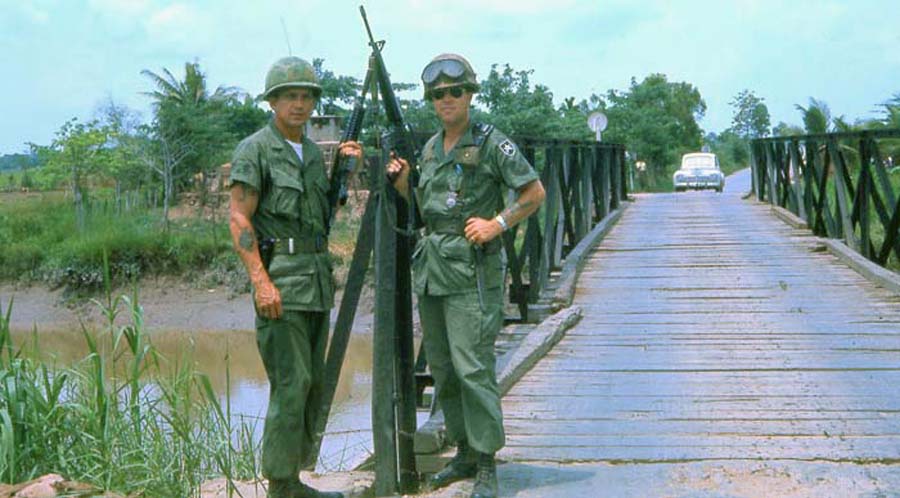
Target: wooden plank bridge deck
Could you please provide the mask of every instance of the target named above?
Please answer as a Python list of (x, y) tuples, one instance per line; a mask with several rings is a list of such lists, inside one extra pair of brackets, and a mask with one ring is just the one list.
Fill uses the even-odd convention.
[(648, 463), (718, 460), (784, 460), (900, 464), (900, 297), (867, 281), (828, 252), (806, 231), (793, 229), (772, 215), (769, 207), (730, 195), (703, 192), (639, 196), (591, 257), (579, 280), (575, 304), (583, 308), (585, 318), (503, 398), (507, 444), (498, 457), (509, 462), (553, 462)]

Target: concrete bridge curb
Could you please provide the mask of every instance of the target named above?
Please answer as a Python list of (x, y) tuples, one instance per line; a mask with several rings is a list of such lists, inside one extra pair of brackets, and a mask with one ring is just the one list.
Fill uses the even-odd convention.
[(578, 278), (586, 263), (588, 257), (594, 249), (617, 223), (629, 205), (629, 201), (623, 201), (620, 206), (595, 226), (567, 256), (559, 276), (543, 290), (537, 303), (529, 305), (529, 320), (533, 317), (535, 322), (539, 322), (562, 309), (571, 305), (573, 301)]
[(523, 338), (519, 345), (507, 353), (508, 358), (498, 376), (497, 380), (499, 385), (501, 396), (505, 395), (536, 363), (560, 341), (568, 330), (575, 326), (583, 316), (583, 312), (580, 306), (572, 306), (560, 311), (543, 321)]
[[(815, 237), (817, 241), (826, 247), (828, 251), (837, 257), (845, 264), (871, 282), (900, 295), (900, 275), (892, 271), (882, 267), (864, 257), (849, 247), (842, 240), (819, 237)], [(803, 220), (790, 211), (779, 206), (770, 206), (774, 215), (795, 229), (809, 230), (807, 222)], [(811, 230), (809, 235), (813, 236)]]

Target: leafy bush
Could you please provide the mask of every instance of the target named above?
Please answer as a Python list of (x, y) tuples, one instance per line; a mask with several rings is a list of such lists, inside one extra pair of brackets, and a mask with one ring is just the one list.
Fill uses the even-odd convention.
[(162, 274), (183, 274), (205, 269), (222, 254), (230, 251), (230, 238), (225, 221), (214, 224), (203, 220), (192, 220), (175, 226), (166, 232), (158, 225), (159, 213), (155, 211), (122, 215), (94, 213), (89, 216), (82, 234), (76, 228), (75, 215), (70, 204), (59, 196), (42, 196), (0, 204), (0, 243), (5, 248), (0, 254), (0, 279), (43, 281), (55, 287), (64, 287), (70, 291), (98, 291), (103, 281), (103, 267), (102, 254), (108, 254), (110, 275), (114, 283), (123, 284), (147, 275)]

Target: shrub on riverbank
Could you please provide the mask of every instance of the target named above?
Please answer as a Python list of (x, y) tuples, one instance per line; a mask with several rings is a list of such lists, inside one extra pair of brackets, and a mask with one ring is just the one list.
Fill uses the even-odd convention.
[[(13, 302), (0, 311), (0, 482), (21, 482), (52, 472), (105, 489), (145, 496), (194, 496), (204, 480), (223, 475), (230, 479), (248, 479), (258, 475), (257, 446), (253, 439), (254, 425), (243, 421), (233, 423), (227, 398), (223, 407), (214, 393), (207, 377), (194, 371), (191, 357), (168, 359), (159, 356), (142, 330), (143, 314), (136, 298), (113, 298), (108, 292), (104, 303), (97, 303), (109, 320), (108, 329), (99, 335), (83, 330), (91, 354), (71, 368), (56, 368), (25, 357), (11, 344), (8, 323)], [(132, 316), (129, 325), (113, 327), (114, 316), (124, 311)]]
[(55, 287), (64, 286), (71, 290), (99, 290), (103, 274), (101, 253), (108, 252), (111, 275), (114, 281), (121, 283), (150, 274), (179, 273), (206, 266), (220, 253), (230, 249), (230, 240), (224, 223), (213, 224), (202, 220), (190, 220), (172, 227), (167, 234), (160, 228), (156, 213), (146, 212), (121, 214), (93, 213), (88, 217), (81, 233), (76, 227), (75, 213), (64, 199), (50, 195), (41, 195), (3, 203), (0, 207), (0, 243), (5, 248), (0, 254), (0, 278), (24, 281), (43, 281)]
[[(249, 291), (247, 278), (240, 262), (233, 251), (226, 216), (211, 221), (202, 217), (186, 217), (170, 223), (169, 231), (165, 231), (159, 223), (159, 210), (140, 210), (124, 213), (112, 213), (99, 210), (88, 214), (83, 230), (79, 232), (72, 204), (57, 192), (26, 195), (4, 194), (0, 208), (0, 279), (29, 283), (42, 282), (52, 287), (64, 287), (69, 292), (96, 292), (101, 289), (103, 278), (102, 253), (107, 252), (111, 279), (118, 286), (150, 275), (181, 275), (200, 285), (224, 285), (237, 292)], [(336, 267), (342, 265), (352, 254), (359, 222), (358, 216), (339, 216), (333, 231), (332, 247), (338, 249), (335, 258)]]

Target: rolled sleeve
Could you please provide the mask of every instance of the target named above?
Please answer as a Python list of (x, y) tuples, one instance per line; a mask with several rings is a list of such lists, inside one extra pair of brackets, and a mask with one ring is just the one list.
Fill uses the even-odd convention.
[(261, 161), (258, 146), (254, 144), (244, 142), (239, 145), (235, 151), (231, 163), (229, 186), (232, 186), (236, 181), (247, 185), (258, 191), (261, 190), (262, 179), (261, 168)]

